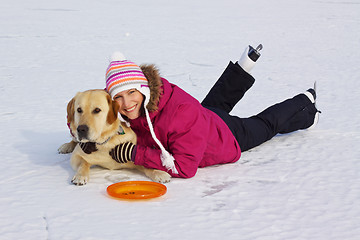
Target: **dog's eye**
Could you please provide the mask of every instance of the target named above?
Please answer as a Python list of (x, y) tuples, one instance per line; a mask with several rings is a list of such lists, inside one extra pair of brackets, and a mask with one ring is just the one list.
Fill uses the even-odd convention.
[(77, 112), (80, 113), (84, 112), (83, 111), (80, 107), (78, 109), (77, 107)]
[(95, 108), (93, 111), (93, 113), (97, 114), (98, 113), (102, 110), (98, 108)]

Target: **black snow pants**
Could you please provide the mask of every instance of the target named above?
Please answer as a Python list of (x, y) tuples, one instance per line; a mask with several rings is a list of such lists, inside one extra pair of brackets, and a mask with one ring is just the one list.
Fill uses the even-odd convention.
[(255, 80), (251, 75), (246, 72), (236, 63), (230, 62), (226, 69), (201, 103), (204, 107), (216, 113), (226, 123), (238, 142), (242, 151), (246, 151), (263, 143), (270, 139), (279, 133), (287, 133), (310, 127), (314, 122), (315, 115), (317, 111), (316, 107), (305, 94), (300, 94), (268, 108), (256, 115), (248, 118), (242, 118), (230, 115), (230, 112), (237, 103), (244, 95), (247, 90), (252, 86)]

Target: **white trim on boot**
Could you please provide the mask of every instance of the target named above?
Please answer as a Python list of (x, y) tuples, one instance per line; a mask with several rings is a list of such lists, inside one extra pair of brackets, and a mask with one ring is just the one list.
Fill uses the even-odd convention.
[[(316, 110), (317, 109), (316, 102), (316, 100), (314, 96), (311, 92), (307, 91), (303, 94), (305, 94), (315, 106)], [(315, 112), (314, 120), (313, 124), (311, 126), (307, 128), (309, 130), (315, 127), (317, 124), (319, 120), (319, 117), (320, 111), (317, 110), (316, 114)], [(315, 95), (317, 91), (317, 85), (315, 80), (313, 90), (315, 91)]]
[(238, 62), (238, 63), (242, 68), (244, 70), (248, 73), (250, 74), (251, 71), (255, 65), (256, 62), (255, 62), (249, 58), (248, 54), (250, 47), (248, 46), (243, 53), (241, 57)]
[(316, 112), (315, 116), (314, 117), (314, 122), (311, 126), (307, 128), (307, 130), (311, 130), (312, 129), (318, 124), (319, 118), (319, 112)]
[(315, 100), (313, 95), (308, 91), (304, 92), (304, 93), (309, 99), (312, 103), (315, 103)]

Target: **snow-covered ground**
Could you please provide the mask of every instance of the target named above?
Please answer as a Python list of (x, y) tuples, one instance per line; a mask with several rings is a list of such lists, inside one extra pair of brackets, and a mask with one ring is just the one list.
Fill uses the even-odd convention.
[[(0, 160), (0, 239), (237, 239), (261, 240), (360, 239), (360, 106), (360, 0), (281, 0), (277, 1), (259, 0), (248, 1), (230, 0), (215, 1), (207, 0), (142, 0), (126, 1), (104, 0), (67, 0), (57, 1), (35, 0), (0, 0)], [(109, 55), (115, 50), (121, 50), (130, 59), (138, 63), (156, 63), (165, 77), (201, 100), (226, 66), (229, 60), (237, 61), (247, 44), (257, 45), (264, 44), (262, 56), (253, 72), (257, 82), (232, 113), (245, 117), (258, 112), (268, 106), (305, 90), (318, 81), (318, 105), (322, 112), (318, 126), (314, 129), (275, 137), (272, 141), (243, 154), (237, 163), (200, 169), (193, 179), (174, 179), (167, 184), (168, 192), (163, 197), (149, 201), (131, 202), (115, 200), (107, 196), (106, 187), (113, 183), (126, 180), (148, 180), (143, 176), (133, 171), (111, 171), (99, 168), (92, 169), (90, 183), (82, 188), (69, 184), (74, 171), (69, 166), (70, 155), (59, 155), (56, 148), (70, 139), (66, 123), (66, 104), (77, 91), (104, 87), (104, 75)]]

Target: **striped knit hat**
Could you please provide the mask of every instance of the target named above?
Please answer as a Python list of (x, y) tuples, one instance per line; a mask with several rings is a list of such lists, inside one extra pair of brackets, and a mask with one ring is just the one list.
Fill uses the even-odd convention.
[(150, 97), (150, 90), (148, 85), (148, 81), (138, 65), (130, 61), (126, 60), (124, 56), (120, 52), (116, 52), (112, 55), (110, 64), (106, 72), (106, 89), (113, 99), (116, 94), (122, 91), (132, 89), (136, 89), (144, 95), (145, 99), (144, 106), (146, 106), (149, 101)]
[[(149, 114), (148, 110), (146, 107), (149, 102), (150, 98), (150, 89), (148, 83), (148, 81), (139, 66), (132, 62), (127, 60), (126, 59), (123, 54), (119, 52), (115, 52), (111, 57), (109, 66), (106, 72), (106, 91), (110, 94), (112, 99), (120, 92), (131, 89), (135, 89), (144, 95), (144, 107), (146, 119), (149, 127), (150, 132), (152, 137), (159, 147), (161, 151), (160, 157), (162, 161), (162, 165), (167, 169), (172, 171), (173, 173), (178, 174), (177, 170), (174, 163), (175, 160), (172, 155), (168, 152), (166, 150), (161, 143), (157, 138), (155, 133), (153, 127)], [(130, 127), (130, 124), (122, 118), (121, 114), (118, 115), (121, 121), (126, 122)]]

